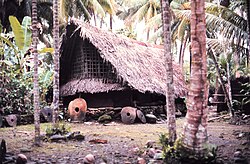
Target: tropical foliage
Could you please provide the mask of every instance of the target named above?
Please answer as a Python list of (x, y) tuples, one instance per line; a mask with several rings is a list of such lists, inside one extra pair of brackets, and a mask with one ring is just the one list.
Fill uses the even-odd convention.
[[(10, 16), (10, 20), (12, 32), (7, 34), (1, 33), (0, 40), (1, 47), (0, 52), (1, 59), (0, 62), (1, 67), (0, 74), (1, 80), (3, 85), (0, 92), (1, 96), (1, 108), (7, 113), (32, 113), (32, 97), (33, 79), (32, 75), (33, 69), (33, 57), (30, 52), (31, 48), (31, 31), (30, 27), (31, 23), (31, 17), (24, 17), (21, 25), (15, 16)], [(50, 48), (40, 48), (39, 51), (41, 53), (39, 56), (39, 71), (40, 75), (39, 78), (41, 98), (41, 105), (44, 105), (46, 103), (45, 98), (46, 93), (50, 85), (51, 85), (52, 73), (50, 70), (51, 64), (51, 52), (54, 50)]]

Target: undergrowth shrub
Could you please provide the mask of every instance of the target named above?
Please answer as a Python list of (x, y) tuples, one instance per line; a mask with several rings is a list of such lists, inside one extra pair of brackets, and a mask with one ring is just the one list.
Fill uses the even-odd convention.
[(51, 137), (50, 136), (58, 134), (59, 135), (65, 135), (71, 131), (71, 129), (69, 125), (68, 125), (64, 122), (57, 122), (54, 127), (52, 124), (46, 127), (46, 136), (47, 136)]
[(185, 163), (194, 164), (202, 164), (200, 163), (207, 164), (212, 164), (216, 163), (216, 158), (217, 156), (216, 151), (217, 149), (215, 145), (209, 144), (204, 145), (204, 151), (199, 153), (193, 151), (184, 147), (182, 141), (182, 137), (178, 138), (172, 146), (170, 144), (169, 139), (167, 134), (162, 134), (159, 136), (160, 144), (162, 145), (163, 151), (163, 158), (165, 163), (178, 164), (187, 164)]

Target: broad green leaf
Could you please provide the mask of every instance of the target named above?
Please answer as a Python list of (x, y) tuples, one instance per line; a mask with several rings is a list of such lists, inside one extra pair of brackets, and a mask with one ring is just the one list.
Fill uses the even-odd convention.
[(40, 53), (53, 53), (54, 52), (54, 48), (44, 48), (38, 51)]
[(16, 17), (12, 16), (9, 16), (9, 19), (13, 33), (14, 33), (14, 37), (16, 42), (17, 47), (18, 45), (19, 50), (23, 50), (24, 46), (24, 32), (21, 25), (20, 24)]
[(26, 52), (30, 46), (31, 44), (31, 39), (32, 33), (30, 29), (29, 28), (31, 25), (31, 17), (27, 16), (26, 15), (23, 19), (22, 23), (22, 27), (24, 32), (24, 49), (22, 49)]

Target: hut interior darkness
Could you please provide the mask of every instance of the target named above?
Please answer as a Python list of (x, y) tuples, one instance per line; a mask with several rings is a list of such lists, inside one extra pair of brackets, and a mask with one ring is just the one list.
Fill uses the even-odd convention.
[[(86, 99), (88, 107), (94, 108), (103, 107), (114, 107), (154, 105), (165, 105), (165, 82), (166, 80), (165, 73), (163, 48), (158, 48), (120, 36), (110, 32), (99, 29), (88, 24), (75, 19), (72, 19), (66, 28), (61, 47), (60, 70), (60, 94), (63, 99), (63, 103), (66, 107), (72, 99), (80, 97)], [(174, 79), (175, 97), (185, 97), (187, 90), (181, 71), (178, 65), (174, 63)]]

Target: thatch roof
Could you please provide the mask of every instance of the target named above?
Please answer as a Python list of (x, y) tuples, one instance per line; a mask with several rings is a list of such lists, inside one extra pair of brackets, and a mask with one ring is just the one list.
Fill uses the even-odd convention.
[[(80, 36), (82, 40), (86, 39), (95, 46), (98, 50), (102, 58), (112, 64), (116, 70), (118, 76), (122, 77), (124, 81), (126, 81), (129, 86), (143, 93), (147, 91), (161, 94), (165, 95), (166, 81), (166, 73), (164, 51), (162, 48), (156, 48), (153, 46), (130, 39), (123, 36), (118, 35), (108, 31), (105, 31), (73, 18), (68, 26), (74, 29), (73, 32), (65, 36), (67, 40), (68, 39), (78, 32), (79, 38)], [(66, 83), (61, 85), (60, 92), (62, 96), (70, 95), (74, 94), (78, 92), (92, 92), (90, 93), (112, 90), (121, 89), (123, 86), (111, 86), (108, 89), (99, 82), (100, 88), (96, 87), (97, 82), (96, 80), (92, 80), (95, 84), (90, 86), (96, 86), (91, 88), (88, 83), (91, 83), (91, 80), (87, 82), (81, 79), (64, 82)], [(187, 88), (185, 83), (184, 78), (179, 65), (174, 63), (173, 65), (174, 73), (174, 89), (176, 97), (184, 97), (187, 92)], [(72, 57), (61, 56), (61, 61), (69, 61)], [(71, 46), (63, 42), (61, 49), (63, 51), (66, 46)], [(65, 64), (61, 64), (61, 67), (65, 67), (65, 69), (61, 69), (61, 71), (67, 71)], [(62, 76), (66, 73), (62, 72), (60, 73)], [(72, 44), (76, 43), (69, 43)]]

